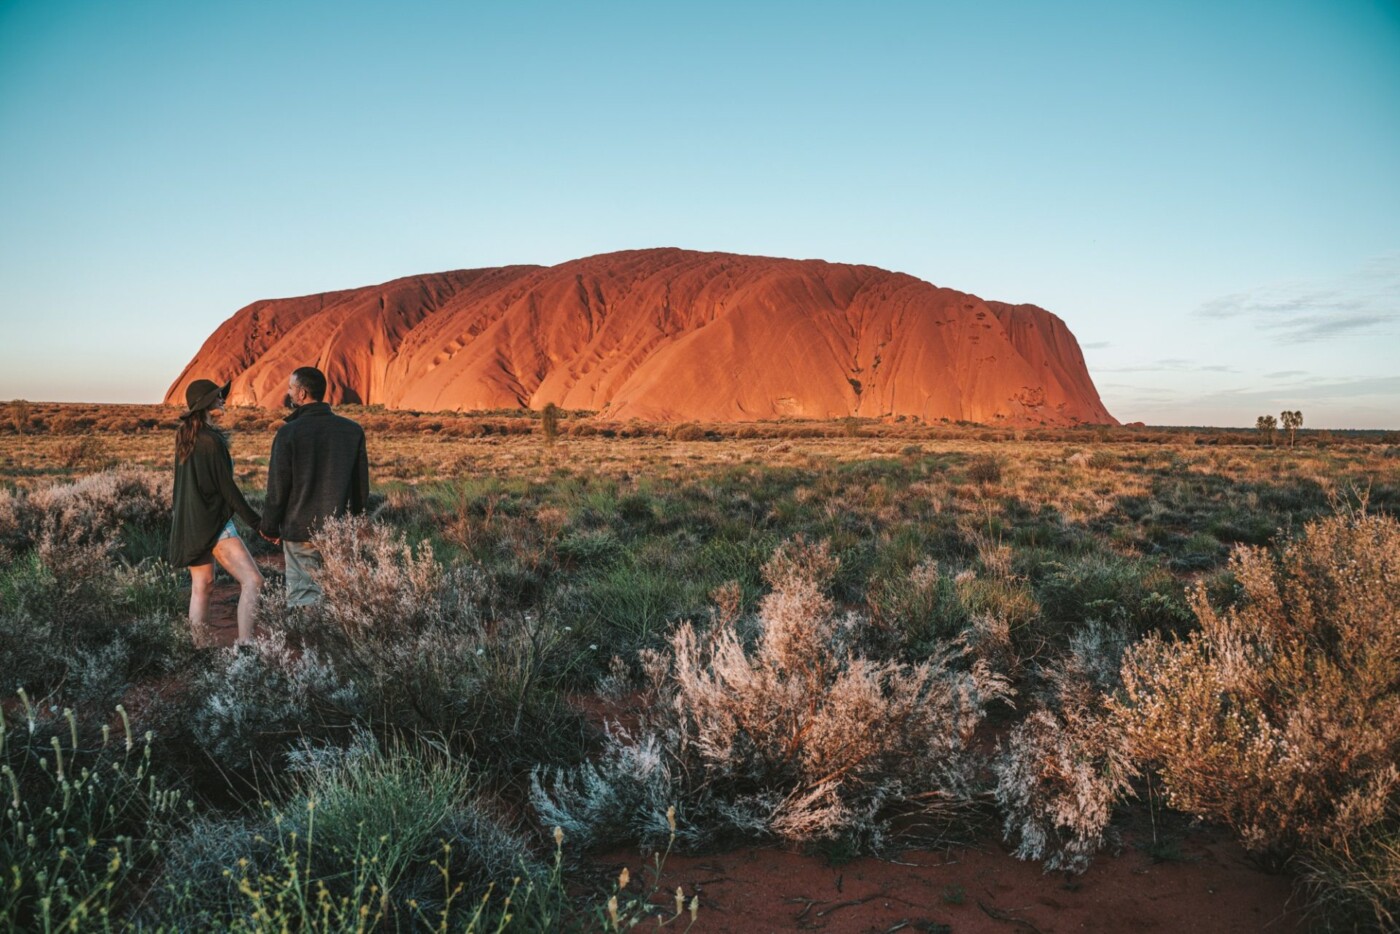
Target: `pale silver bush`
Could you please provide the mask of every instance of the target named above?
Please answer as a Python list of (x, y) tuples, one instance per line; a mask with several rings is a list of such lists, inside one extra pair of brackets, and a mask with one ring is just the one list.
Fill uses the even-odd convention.
[[(635, 738), (616, 724), (607, 724), (603, 754), (597, 759), (572, 768), (535, 768), (531, 774), (531, 797), (543, 826), (560, 827), (569, 838), (584, 848), (639, 840), (660, 841), (669, 836), (668, 809), (675, 804), (680, 784), (658, 734), (647, 732)], [(687, 842), (698, 842), (703, 834), (692, 822), (678, 822), (678, 836)]]
[[(945, 812), (967, 802), (976, 784), (976, 760), (968, 744), (988, 702), (1007, 693), (1007, 683), (978, 661), (962, 671), (952, 664), (959, 650), (948, 646), (917, 666), (875, 661), (852, 653), (852, 630), (864, 624), (857, 616), (838, 616), (824, 590), (837, 566), (825, 545), (811, 546), (799, 538), (780, 547), (764, 570), (772, 591), (760, 602), (753, 646), (743, 637), (732, 600), (704, 634), (685, 622), (673, 632), (668, 655), (643, 660), (653, 679), (651, 708), (638, 739), (612, 733), (603, 762), (619, 762), (661, 754), (666, 765), (648, 770), (648, 782), (671, 776), (671, 799), (692, 822), (695, 837), (727, 832), (792, 841), (849, 836), (879, 841), (888, 813), (902, 807)], [(625, 769), (594, 768), (590, 772), (556, 777), (552, 788), (536, 783), (535, 804), (562, 825), (568, 817), (581, 836), (600, 836), (600, 830), (584, 830), (605, 819), (636, 827), (633, 816), (583, 805), (602, 800), (631, 801), (637, 793), (603, 786), (637, 780)], [(654, 809), (661, 792), (644, 796)], [(587, 796), (577, 793), (582, 785), (595, 786)]]
[(273, 751), (312, 730), (328, 709), (338, 712), (346, 722), (363, 708), (363, 697), (355, 682), (342, 679), (335, 667), (314, 648), (293, 649), (282, 632), (275, 630), (258, 639), (251, 648), (232, 648), (221, 650), (209, 668), (196, 679), (193, 694), (197, 698), (190, 715), (192, 732), (197, 742), (222, 766), (238, 769), (248, 767), (258, 753)]
[(320, 551), (324, 564), (317, 576), (326, 594), (321, 613), (351, 636), (399, 635), (439, 618), (444, 610), (444, 570), (434, 559), (430, 544), (424, 543), (415, 548), (408, 544), (403, 535), (363, 517), (349, 516), (328, 520), (312, 539)]
[(69, 483), (56, 483), (27, 491), (0, 491), (0, 552), (7, 551), (12, 555), (38, 544), (44, 535), (57, 544), (79, 545), (112, 542), (126, 523), (154, 529), (169, 523), (173, 482), (167, 473), (131, 468), (118, 468), (86, 476)]
[(1124, 635), (1098, 623), (1073, 635), (1068, 654), (1045, 675), (1045, 689), (1037, 707), (1012, 729), (1000, 746), (995, 765), (997, 802), (1003, 814), (1004, 837), (1017, 842), (1016, 857), (1045, 861), (1046, 870), (1085, 871), (1092, 856), (1104, 845), (1115, 802), (1131, 793), (1130, 780), (1137, 774), (1121, 725), (1105, 710), (1105, 696), (1118, 682), (1118, 669), (1126, 641)]

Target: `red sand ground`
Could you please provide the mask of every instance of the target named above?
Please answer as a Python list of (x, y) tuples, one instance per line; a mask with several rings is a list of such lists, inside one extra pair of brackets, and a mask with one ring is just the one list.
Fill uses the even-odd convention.
[[(700, 917), (693, 929), (698, 934), (760, 934), (764, 932), (818, 930), (841, 934), (906, 931), (1025, 932), (1292, 932), (1305, 930), (1299, 910), (1290, 907), (1290, 879), (1263, 873), (1246, 861), (1243, 851), (1222, 830), (1201, 827), (1184, 835), (1180, 861), (1157, 863), (1132, 844), (1136, 834), (1125, 833), (1126, 844), (1119, 855), (1103, 854), (1082, 877), (1042, 873), (1039, 864), (1018, 861), (993, 836), (978, 846), (941, 852), (911, 851), (890, 862), (866, 857), (843, 865), (828, 865), (823, 858), (780, 850), (748, 848), (705, 857), (670, 857), (663, 872), (663, 888), (672, 893), (677, 885), (700, 896)], [(612, 870), (627, 864), (636, 879), (644, 861), (620, 856)]]
[[(661, 901), (681, 885), (688, 897), (699, 893), (701, 908), (694, 934), (760, 934), (790, 931), (824, 931), (830, 934), (893, 934), (898, 931), (973, 934), (980, 932), (1157, 932), (1290, 934), (1307, 929), (1289, 878), (1258, 870), (1224, 829), (1191, 825), (1178, 815), (1158, 813), (1158, 833), (1180, 842), (1173, 860), (1157, 863), (1145, 850), (1154, 833), (1147, 805), (1138, 802), (1121, 820), (1122, 846), (1118, 854), (1102, 853), (1082, 876), (1042, 872), (1039, 864), (1016, 860), (992, 830), (977, 845), (940, 851), (909, 851), (892, 860), (865, 858), (834, 866), (823, 857), (777, 849), (749, 847), (707, 856), (671, 856), (663, 869)], [(237, 587), (221, 575), (212, 603), (208, 633), (199, 644), (231, 645), (236, 636)], [(602, 877), (613, 878), (626, 865), (635, 881), (648, 878), (650, 861), (635, 852), (607, 854), (594, 861)], [(625, 718), (626, 712), (607, 702), (583, 703), (589, 717)], [(265, 570), (281, 569), (280, 555), (259, 559)]]
[[(217, 567), (215, 585), (211, 597), (209, 613), (204, 629), (193, 634), (195, 645), (202, 648), (216, 646), (222, 647), (233, 646), (237, 637), (237, 607), (239, 595), (239, 587), (225, 571)], [(255, 559), (265, 576), (272, 572), (283, 574), (283, 557), (279, 554), (259, 556)]]

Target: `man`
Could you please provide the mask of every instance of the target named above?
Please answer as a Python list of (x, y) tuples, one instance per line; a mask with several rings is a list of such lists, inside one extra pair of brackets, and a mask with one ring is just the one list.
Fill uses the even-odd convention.
[(275, 436), (269, 461), (267, 494), (259, 532), (274, 543), (280, 540), (284, 551), (287, 601), (291, 606), (308, 606), (320, 603), (324, 593), (313, 575), (321, 566), (321, 556), (310, 540), (327, 518), (364, 513), (369, 491), (368, 466), (364, 431), (356, 422), (333, 413), (324, 399), (327, 386), (325, 375), (315, 367), (296, 368), (289, 380), (289, 402), (293, 409)]

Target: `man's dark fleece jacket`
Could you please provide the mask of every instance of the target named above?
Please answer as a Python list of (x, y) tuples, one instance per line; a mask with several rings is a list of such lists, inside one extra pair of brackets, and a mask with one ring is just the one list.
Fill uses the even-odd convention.
[(260, 530), (269, 537), (305, 543), (326, 519), (348, 513), (359, 514), (365, 512), (369, 489), (368, 464), (364, 431), (356, 422), (333, 413), (328, 402), (313, 402), (294, 409), (274, 438), (269, 464), (266, 500)]

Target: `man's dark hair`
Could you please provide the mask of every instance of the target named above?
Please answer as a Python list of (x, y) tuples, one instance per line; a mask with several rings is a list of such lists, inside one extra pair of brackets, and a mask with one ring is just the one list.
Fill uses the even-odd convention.
[(310, 394), (315, 401), (323, 401), (327, 387), (327, 381), (325, 376), (317, 367), (299, 367), (291, 374), (299, 386)]

